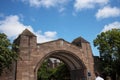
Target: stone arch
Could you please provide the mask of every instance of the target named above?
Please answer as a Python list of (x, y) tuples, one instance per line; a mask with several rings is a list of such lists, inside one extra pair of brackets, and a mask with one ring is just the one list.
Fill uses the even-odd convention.
[[(14, 43), (18, 45), (20, 47), (17, 49), (16, 50), (19, 55), (20, 59), (18, 59), (16, 64), (14, 64), (14, 69), (11, 74), (7, 75), (6, 73), (6, 77), (0, 78), (0, 79), (9, 80), (37, 80), (36, 76), (38, 68), (39, 68), (45, 58), (46, 59), (48, 57), (54, 57), (58, 58), (62, 60), (68, 65), (70, 69), (71, 79), (74, 80), (81, 80), (83, 76), (84, 78), (85, 76), (86, 80), (94, 80), (95, 77), (94, 72), (94, 64), (92, 51), (90, 46), (89, 42), (84, 39), (81, 37), (80, 37), (76, 39), (71, 43), (68, 42), (63, 39), (53, 40), (55, 41), (51, 41), (44, 43), (40, 43), (42, 44), (37, 43), (37, 39), (36, 35), (35, 35), (31, 32), (29, 30), (25, 29), (19, 36), (18, 38), (14, 40)], [(91, 76), (88, 76), (88, 72), (91, 73)]]
[(40, 68), (41, 64), (46, 58), (51, 57), (56, 58), (62, 60), (66, 65), (67, 63), (68, 68), (69, 66), (70, 73), (72, 76), (71, 75), (71, 80), (79, 80), (83, 78), (86, 78), (86, 72), (85, 74), (86, 70), (86, 66), (85, 65), (79, 57), (73, 53), (65, 50), (55, 50), (57, 51), (53, 51), (44, 56), (37, 64), (34, 70), (35, 70), (35, 77), (37, 77), (37, 74), (36, 76), (39, 66)]

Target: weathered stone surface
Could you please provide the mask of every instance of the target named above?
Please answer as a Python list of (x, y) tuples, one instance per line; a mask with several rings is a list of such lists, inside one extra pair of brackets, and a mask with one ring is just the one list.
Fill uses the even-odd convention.
[[(15, 70), (12, 72), (15, 72), (15, 75), (7, 75), (7, 74), (0, 77), (0, 80), (32, 80), (37, 80), (37, 71), (39, 67), (40, 67), (42, 63), (46, 58), (53, 57), (63, 60), (70, 68), (71, 80), (80, 80), (84, 78), (88, 80), (88, 79), (89, 78), (89, 80), (94, 80), (95, 75), (94, 74), (94, 65), (93, 56), (89, 42), (85, 40), (82, 38), (76, 39), (71, 43), (68, 42), (62, 39), (60, 39), (44, 43), (41, 44), (37, 43), (36, 38), (36, 36), (34, 34), (27, 30), (25, 30), (15, 41), (15, 43), (19, 45), (18, 53), (21, 58), (17, 60), (17, 65), (16, 63)], [(91, 74), (91, 75), (92, 76), (88, 77), (88, 72), (92, 73)], [(4, 77), (11, 77), (9, 76), (13, 77), (10, 79)], [(79, 45), (81, 46), (78, 46)], [(13, 78), (15, 79), (12, 79)]]

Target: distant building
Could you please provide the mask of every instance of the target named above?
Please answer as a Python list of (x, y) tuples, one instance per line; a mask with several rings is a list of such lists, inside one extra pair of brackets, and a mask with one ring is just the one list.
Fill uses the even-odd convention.
[(48, 61), (48, 67), (51, 68), (55, 68), (59, 66), (61, 62), (62, 63), (63, 62), (58, 59), (54, 58), (49, 58)]

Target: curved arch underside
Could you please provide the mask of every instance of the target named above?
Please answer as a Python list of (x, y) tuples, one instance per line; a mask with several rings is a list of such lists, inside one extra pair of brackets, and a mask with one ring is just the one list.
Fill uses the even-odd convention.
[(69, 66), (70, 70), (83, 69), (85, 69), (85, 67), (81, 60), (78, 58), (69, 53), (61, 52), (55, 52), (57, 53), (52, 53), (54, 54), (50, 55), (50, 57), (57, 58), (61, 60)]
[(42, 63), (44, 59), (45, 60), (47, 58), (56, 58), (61, 60), (62, 61), (69, 67), (71, 80), (80, 80), (84, 78), (86, 78), (86, 72), (85, 74), (86, 68), (82, 61), (78, 56), (74, 55), (75, 54), (68, 51), (58, 50), (59, 51), (55, 51), (48, 53), (50, 54), (45, 57), (44, 58), (42, 61)]

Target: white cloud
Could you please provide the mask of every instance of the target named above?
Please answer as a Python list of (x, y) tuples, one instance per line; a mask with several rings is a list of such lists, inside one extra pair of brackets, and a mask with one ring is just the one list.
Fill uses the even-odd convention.
[(55, 36), (56, 34), (56, 32), (46, 31), (48, 32), (43, 33), (47, 36), (45, 37), (50, 37), (50, 38)]
[(98, 12), (96, 14), (96, 18), (99, 19), (107, 18), (112, 17), (116, 17), (120, 16), (120, 8), (114, 7), (113, 8), (109, 6), (107, 6), (103, 8), (98, 10)]
[(43, 35), (41, 31), (39, 31), (35, 33), (37, 37), (37, 42), (41, 43), (44, 42), (50, 41), (56, 39), (56, 34), (58, 33), (54, 31), (44, 32), (44, 33)]
[(114, 22), (104, 26), (103, 30), (100, 32), (105, 32), (112, 29), (117, 28), (115, 29), (120, 29), (120, 22), (116, 22), (118, 21)]
[(99, 5), (99, 6), (107, 4), (109, 1), (110, 0), (75, 0), (74, 9), (75, 7), (76, 11), (79, 11), (83, 9), (88, 9), (93, 8), (97, 5)]
[(7, 38), (13, 39), (17, 37), (21, 32), (22, 34), (22, 31), (26, 29), (26, 28), (30, 30), (32, 32), (37, 36), (37, 42), (41, 43), (42, 42), (50, 41), (55, 39), (56, 37), (57, 32), (53, 31), (47, 31), (43, 33), (45, 34), (42, 34), (42, 31), (38, 30), (40, 31), (35, 32), (32, 27), (33, 26), (27, 25), (25, 25), (18, 20), (20, 20), (19, 16), (15, 15), (10, 15), (12, 16), (7, 16), (5, 19), (0, 21), (0, 32), (6, 33), (5, 34), (9, 37)]
[(64, 5), (70, 0), (23, 0), (21, 1), (26, 2), (30, 4), (30, 6), (35, 7), (46, 7), (46, 8), (60, 6)]
[(19, 17), (16, 15), (10, 15), (12, 16), (8, 16), (4, 19), (6, 20), (1, 20), (0, 23), (0, 31), (3, 32), (10, 38), (16, 37), (18, 35), (26, 28), (31, 29), (29, 30), (33, 31), (31, 26), (26, 26), (19, 22)]

